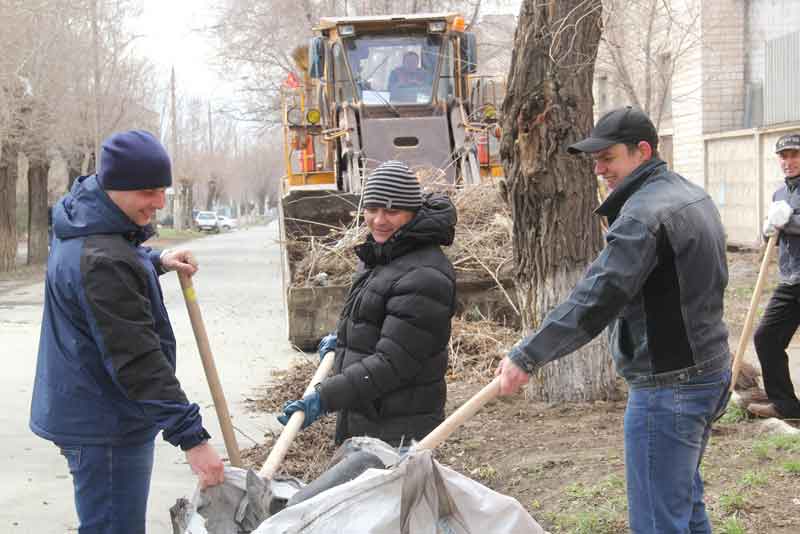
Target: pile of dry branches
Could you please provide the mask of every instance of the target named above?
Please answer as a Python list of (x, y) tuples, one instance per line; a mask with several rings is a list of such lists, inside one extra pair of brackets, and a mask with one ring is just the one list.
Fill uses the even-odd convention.
[(498, 279), (502, 269), (511, 267), (513, 256), (511, 243), (512, 225), (509, 208), (501, 199), (494, 184), (482, 184), (461, 189), (451, 196), (458, 213), (458, 219), (454, 242), (446, 251), (455, 268), (460, 271), (470, 271), (478, 273), (490, 272)]
[(354, 251), (354, 247), (365, 240), (367, 233), (367, 228), (363, 224), (357, 227), (330, 231), (328, 235), (322, 238), (311, 236), (307, 238), (288, 241), (287, 245), (292, 272), (292, 285), (300, 287), (335, 285), (349, 285), (350, 279), (356, 268), (358, 260)]
[(462, 318), (454, 318), (452, 325), (452, 331), (449, 349), (449, 359), (448, 380), (456, 380), (485, 383), (491, 379), (498, 364), (514, 344), (520, 340), (521, 336), (520, 330), (507, 327), (490, 320), (468, 321)]
[[(493, 184), (483, 184), (457, 189), (441, 187), (436, 188), (450, 196), (458, 212), (458, 220), (454, 244), (444, 249), (457, 271), (475, 273), (479, 276), (491, 276), (498, 280), (504, 268), (510, 268), (512, 259), (511, 234), (511, 220), (508, 208), (500, 198)], [(357, 264), (357, 259), (353, 250), (354, 246), (364, 241), (367, 235), (367, 228), (363, 225), (332, 231), (325, 237), (305, 237), (287, 242), (292, 270), (292, 282), (294, 286), (305, 287), (328, 285), (348, 285)]]
[[(448, 381), (489, 382), (498, 363), (520, 337), (519, 331), (488, 320), (472, 321), (454, 318), (450, 345)], [(325, 470), (334, 452), (335, 415), (326, 415), (298, 434), (281, 467), (281, 473), (291, 475), (307, 482), (315, 479)], [(254, 410), (271, 413), (280, 412), (286, 401), (301, 398), (308, 383), (316, 369), (316, 361), (312, 359), (296, 359), (286, 371), (274, 372), (272, 383), (265, 387), (260, 397), (251, 403)], [(245, 465), (257, 469), (262, 466), (278, 436), (267, 435), (264, 443), (245, 450), (242, 454)]]
[[(295, 439), (281, 466), (280, 473), (287, 474), (308, 482), (318, 477), (325, 469), (335, 450), (334, 443), (335, 416), (329, 415), (321, 418), (299, 433)], [(293, 362), (287, 370), (273, 373), (273, 382), (265, 387), (262, 396), (254, 401), (251, 407), (255, 410), (271, 413), (281, 412), (284, 402), (301, 398), (317, 366), (317, 362), (307, 359), (298, 359)], [(278, 436), (267, 435), (264, 444), (257, 445), (242, 452), (242, 457), (246, 466), (260, 469)]]

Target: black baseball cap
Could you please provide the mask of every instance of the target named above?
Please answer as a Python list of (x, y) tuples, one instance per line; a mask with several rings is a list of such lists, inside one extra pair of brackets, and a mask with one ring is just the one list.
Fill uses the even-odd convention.
[(800, 150), (800, 134), (788, 134), (783, 136), (778, 140), (776, 144), (776, 148), (775, 152), (778, 153), (782, 152), (784, 150), (793, 149)]
[(654, 150), (658, 147), (658, 136), (655, 126), (647, 115), (640, 110), (631, 106), (627, 106), (609, 112), (602, 116), (598, 121), (587, 138), (571, 145), (567, 149), (569, 153), (574, 154), (583, 152), (588, 153), (598, 152), (618, 143), (631, 144), (637, 144), (641, 141), (647, 141)]

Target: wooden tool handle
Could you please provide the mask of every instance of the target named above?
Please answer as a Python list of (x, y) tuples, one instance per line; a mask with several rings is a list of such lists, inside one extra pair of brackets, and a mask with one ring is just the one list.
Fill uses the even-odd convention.
[(424, 438), (416, 444), (415, 450), (434, 449), (447, 439), (451, 434), (465, 422), (471, 418), (484, 406), (499, 395), (500, 389), (500, 377), (496, 377), (460, 407)]
[(238, 467), (243, 467), (240, 453), (234, 432), (228, 407), (214, 361), (200, 309), (197, 300), (191, 277), (179, 272), (179, 278), (192, 327), (209, 387), (223, 436), (226, 449), (231, 465)]
[(753, 331), (754, 321), (760, 297), (765, 280), (771, 258), (775, 250), (778, 237), (777, 230), (773, 235), (769, 237), (763, 257), (758, 276), (752, 295), (750, 304), (739, 340), (732, 364), (732, 372), (730, 390), (733, 391), (739, 374), (743, 357)]
[[(296, 411), (292, 415), (282, 431), (278, 439), (273, 446), (264, 464), (258, 473), (262, 478), (269, 479), (273, 477), (283, 460), (296, 436), (299, 432), (305, 419), (305, 413), (301, 411)], [(325, 355), (306, 389), (303, 396), (305, 396), (313, 392), (316, 385), (324, 379), (333, 367), (335, 354), (332, 350)]]

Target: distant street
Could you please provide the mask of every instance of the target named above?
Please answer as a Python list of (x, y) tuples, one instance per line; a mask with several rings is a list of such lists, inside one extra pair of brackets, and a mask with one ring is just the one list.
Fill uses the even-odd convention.
[[(277, 223), (255, 227), (198, 239), (187, 244), (196, 254), (202, 268), (194, 282), (217, 366), (234, 420), (240, 447), (248, 447), (275, 423), (273, 418), (248, 414), (243, 400), (254, 395), (254, 388), (266, 384), (271, 369), (284, 368), (293, 354), (286, 339), (281, 284), (280, 257), (277, 239)], [(0, 378), (3, 406), (0, 416), (0, 453), (5, 483), (0, 490), (0, 533), (60, 534), (76, 531), (77, 521), (73, 506), (71, 480), (64, 460), (53, 445), (33, 435), (28, 428), (28, 416), (42, 313), (43, 283), (0, 285), (0, 336), (4, 365)], [(200, 404), (206, 424), (220, 453), (226, 453), (176, 275), (171, 273), (161, 278), (167, 307), (178, 342), (178, 376), (189, 398)], [(155, 466), (148, 511), (148, 534), (172, 533), (168, 510), (180, 496), (191, 497), (195, 483), (183, 453), (158, 437)]]

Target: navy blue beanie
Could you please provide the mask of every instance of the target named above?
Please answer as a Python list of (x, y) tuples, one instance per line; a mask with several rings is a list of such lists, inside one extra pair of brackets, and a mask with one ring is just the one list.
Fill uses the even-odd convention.
[(132, 130), (112, 135), (103, 142), (100, 157), (100, 169), (98, 173), (98, 181), (104, 190), (130, 190), (153, 189), (172, 186), (171, 162), (163, 145), (150, 133), (142, 130)]

